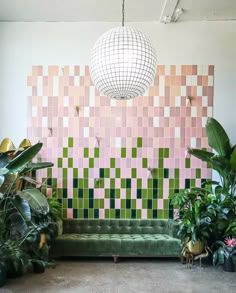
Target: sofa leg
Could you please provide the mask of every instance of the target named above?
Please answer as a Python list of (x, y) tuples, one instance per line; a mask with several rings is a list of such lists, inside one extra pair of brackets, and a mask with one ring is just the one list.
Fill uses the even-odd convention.
[(116, 256), (113, 256), (114, 263), (118, 263), (118, 258), (120, 257)]

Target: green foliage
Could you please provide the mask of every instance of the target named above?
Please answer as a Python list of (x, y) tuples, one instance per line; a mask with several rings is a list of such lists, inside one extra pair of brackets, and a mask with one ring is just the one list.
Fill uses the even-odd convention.
[(216, 215), (216, 212), (213, 206), (215, 199), (214, 194), (210, 193), (207, 187), (205, 188), (193, 188), (189, 190), (187, 189), (181, 191), (177, 194), (175, 194), (172, 200), (172, 204), (179, 209), (179, 214), (180, 226), (178, 233), (184, 244), (187, 240), (191, 240), (193, 244), (198, 240), (202, 242), (203, 244), (207, 244), (209, 237), (213, 230), (213, 220)]
[(216, 152), (214, 153), (203, 150), (189, 148), (188, 151), (189, 154), (194, 156), (205, 162), (209, 163), (211, 167), (219, 173), (221, 179), (222, 187), (222, 193), (228, 196), (229, 195), (235, 198), (236, 184), (236, 149), (234, 145), (232, 148), (229, 138), (224, 129), (218, 121), (213, 118), (208, 118), (206, 125), (206, 131), (208, 139), (208, 143), (211, 148)]
[[(40, 190), (32, 187), (25, 189), (23, 183), (26, 179), (31, 185), (36, 183), (31, 177), (31, 171), (47, 167), (51, 167), (53, 163), (32, 163), (31, 161), (40, 150), (42, 146), (41, 142), (30, 147), (19, 153), (13, 158), (5, 154), (0, 154), (0, 192), (2, 193), (0, 199), (0, 261), (5, 263), (7, 270), (8, 276), (13, 276), (20, 275), (33, 268), (37, 271), (42, 271), (42, 267), (47, 267), (52, 264), (48, 261), (48, 246), (46, 242), (41, 245), (41, 236), (43, 233), (48, 241), (52, 238), (56, 236), (56, 224), (50, 214), (56, 214), (55, 210), (50, 211), (50, 207), (47, 198), (42, 194)], [(55, 209), (57, 208), (55, 203)]]

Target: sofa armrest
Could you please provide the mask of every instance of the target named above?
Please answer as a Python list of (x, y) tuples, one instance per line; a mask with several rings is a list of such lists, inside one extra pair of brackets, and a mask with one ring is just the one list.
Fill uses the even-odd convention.
[(58, 219), (56, 223), (57, 227), (57, 237), (62, 235), (63, 233), (63, 221), (64, 220), (60, 219), (59, 220)]
[(169, 235), (175, 238), (179, 238), (178, 234), (179, 228), (179, 222), (170, 219), (168, 225), (169, 223)]

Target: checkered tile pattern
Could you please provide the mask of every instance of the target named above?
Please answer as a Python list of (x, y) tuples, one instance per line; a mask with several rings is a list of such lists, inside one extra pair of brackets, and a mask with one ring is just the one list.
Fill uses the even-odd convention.
[(166, 218), (173, 217), (173, 208), (170, 203), (173, 194), (180, 189), (195, 185), (200, 186), (202, 180), (211, 177), (211, 171), (206, 165), (195, 158), (186, 158), (186, 150), (188, 146), (200, 148), (208, 148), (205, 127), (206, 118), (212, 116), (213, 106), (213, 80), (214, 66), (180, 65), (159, 65), (155, 79), (145, 96), (126, 101), (112, 100), (106, 97), (100, 96), (91, 81), (88, 66), (33, 66), (27, 81), (29, 91), (28, 102), (28, 136), (33, 142), (42, 141), (44, 145), (39, 160), (52, 161), (54, 165), (53, 169), (38, 171), (38, 178), (48, 178), (48, 183), (53, 187), (46, 190), (49, 195), (53, 194), (60, 199), (63, 205), (63, 216), (70, 218)]

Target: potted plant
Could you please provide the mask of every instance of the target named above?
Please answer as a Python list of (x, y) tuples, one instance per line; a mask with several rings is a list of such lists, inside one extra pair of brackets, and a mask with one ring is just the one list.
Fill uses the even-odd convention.
[(215, 199), (214, 195), (210, 193), (207, 187), (203, 188), (197, 188), (185, 189), (174, 195), (174, 197), (172, 200), (172, 204), (178, 208), (178, 220), (180, 224), (178, 234), (181, 238), (183, 243), (183, 247), (188, 249), (188, 251), (194, 255), (200, 254), (203, 250), (207, 246), (208, 240), (213, 229), (213, 219), (215, 215), (215, 211), (212, 203), (213, 203)]
[(213, 258), (214, 262), (213, 263), (214, 265), (218, 264), (222, 264), (221, 254), (222, 256), (222, 253), (224, 257), (223, 266), (224, 271), (230, 272), (234, 272), (234, 265), (232, 256), (235, 254), (236, 254), (236, 239), (234, 238), (227, 237), (224, 242), (222, 241), (216, 241), (215, 244), (219, 246), (217, 250), (215, 250), (213, 254)]

